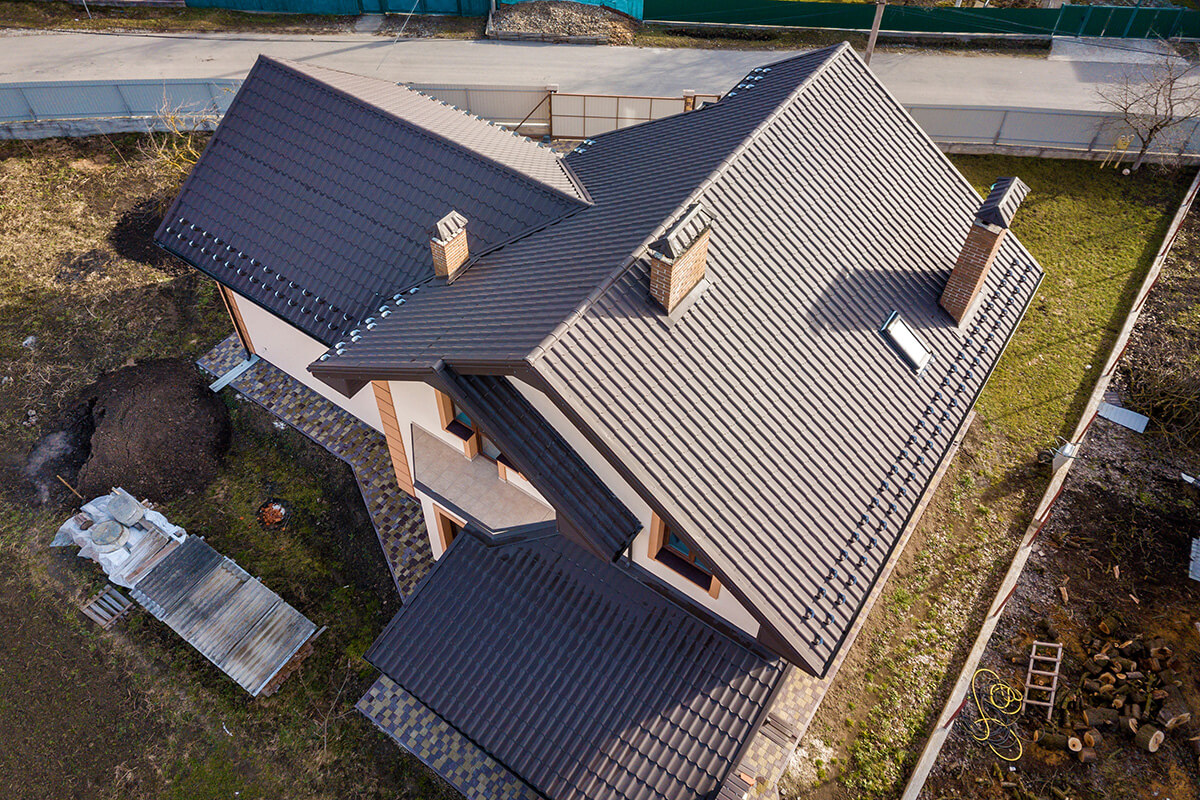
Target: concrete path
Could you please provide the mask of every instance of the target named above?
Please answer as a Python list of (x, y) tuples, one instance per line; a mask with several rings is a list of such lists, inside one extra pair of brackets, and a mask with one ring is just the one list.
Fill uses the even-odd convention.
[[(788, 51), (695, 50), (422, 39), (391, 40), (377, 35), (348, 33), (324, 36), (162, 34), (150, 35), (39, 32), (0, 34), (0, 82), (64, 80), (153, 78), (242, 78), (260, 52), (366, 75), (422, 83), (525, 85), (558, 84), (561, 91), (663, 95), (676, 95), (685, 89), (723, 93), (752, 67), (788, 56)], [(1093, 60), (1054, 60), (1025, 56), (890, 52), (876, 54), (872, 66), (903, 103), (1014, 106), (1072, 109), (1098, 109), (1094, 86), (1119, 79), (1125, 65)], [(1093, 58), (1094, 49), (1080, 49), (1081, 58)]]

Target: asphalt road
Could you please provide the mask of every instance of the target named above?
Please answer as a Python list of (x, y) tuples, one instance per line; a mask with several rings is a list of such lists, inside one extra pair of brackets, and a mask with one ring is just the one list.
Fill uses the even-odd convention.
[[(561, 91), (678, 96), (682, 89), (723, 93), (752, 67), (786, 57), (787, 51), (694, 50), (423, 39), (392, 40), (374, 35), (349, 33), (327, 36), (199, 35), (139, 35), (41, 32), (0, 34), (0, 82), (140, 78), (241, 78), (261, 53), (398, 81), (483, 85), (529, 85), (558, 84)], [(1119, 79), (1123, 65), (1089, 60), (1059, 60), (1025, 56), (923, 52), (901, 53), (876, 53), (872, 66), (892, 92), (904, 103), (1037, 107), (1069, 109), (1099, 109), (1094, 86)]]

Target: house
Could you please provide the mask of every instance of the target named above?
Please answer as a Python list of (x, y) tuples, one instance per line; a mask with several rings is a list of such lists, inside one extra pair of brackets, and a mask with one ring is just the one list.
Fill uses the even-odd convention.
[(588, 139), (565, 157), (403, 86), (261, 57), (158, 231), (159, 243), (217, 280), (244, 345), (387, 435), (398, 485), (422, 504), (436, 564), (366, 656), (384, 674), (359, 707), (468, 796), (599, 800), (739, 796), (751, 778), (736, 767), (790, 674), (827, 676), (836, 668), (885, 569), (1041, 280), (1041, 269), (1007, 229), (1027, 188), (1017, 179), (1000, 179), (984, 202), (846, 44), (756, 68), (714, 105)]

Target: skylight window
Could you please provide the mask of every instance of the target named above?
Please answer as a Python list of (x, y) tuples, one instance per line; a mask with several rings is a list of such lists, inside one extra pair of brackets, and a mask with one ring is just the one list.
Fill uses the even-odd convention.
[(880, 331), (898, 353), (916, 373), (920, 374), (932, 359), (933, 353), (920, 339), (915, 332), (903, 319), (898, 312), (893, 312), (884, 324)]

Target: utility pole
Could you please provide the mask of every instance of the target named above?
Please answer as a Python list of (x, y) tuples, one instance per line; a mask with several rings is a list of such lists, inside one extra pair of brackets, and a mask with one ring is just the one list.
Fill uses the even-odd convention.
[(886, 0), (876, 0), (876, 8), (872, 27), (865, 55), (865, 62), (869, 66), (877, 40), (885, 7), (886, 7)]

